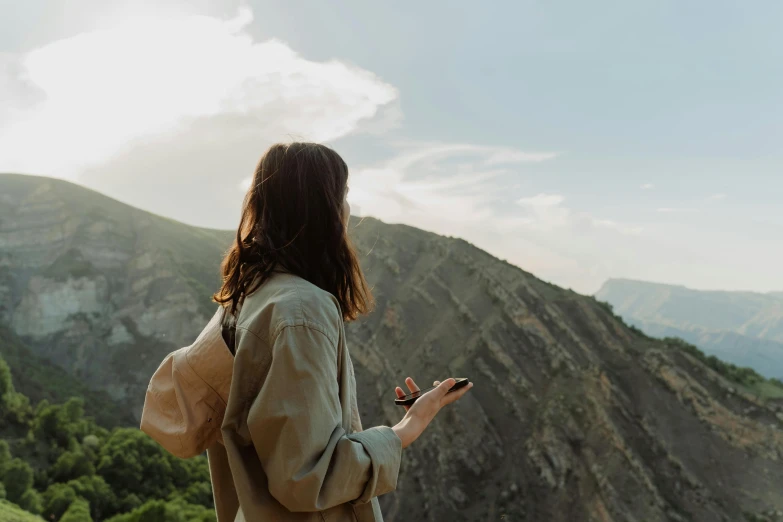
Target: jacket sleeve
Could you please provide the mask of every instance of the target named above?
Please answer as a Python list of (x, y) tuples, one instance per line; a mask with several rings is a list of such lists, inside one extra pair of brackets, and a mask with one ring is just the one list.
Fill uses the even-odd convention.
[[(349, 502), (362, 503), (395, 489), (401, 457), (401, 441), (390, 427), (382, 426), (347, 435), (343, 428), (337, 371), (337, 347), (320, 329), (309, 326), (284, 326), (272, 343), (272, 357), (267, 375), (248, 412), (248, 430), (268, 480), (269, 492), (289, 511), (318, 511)], [(242, 344), (262, 342), (248, 330), (237, 330), (238, 352), (243, 348)]]

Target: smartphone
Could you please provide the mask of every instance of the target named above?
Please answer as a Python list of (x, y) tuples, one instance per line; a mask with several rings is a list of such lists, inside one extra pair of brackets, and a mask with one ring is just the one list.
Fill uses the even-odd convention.
[[(404, 397), (395, 399), (395, 404), (405, 406), (410, 406), (420, 397), (424, 394), (432, 390), (437, 387), (433, 386), (432, 387), (405, 395)], [(455, 378), (456, 383), (451, 389), (450, 387), (449, 393), (467, 386), (469, 382), (469, 378)]]

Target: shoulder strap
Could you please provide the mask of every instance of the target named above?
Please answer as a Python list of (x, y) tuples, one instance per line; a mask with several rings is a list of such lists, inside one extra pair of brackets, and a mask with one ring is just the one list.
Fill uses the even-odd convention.
[(240, 299), (236, 311), (232, 314), (228, 309), (228, 307), (224, 307), (223, 316), (221, 320), (221, 334), (232, 355), (235, 355), (236, 347), (236, 326), (238, 317), (241, 310), (243, 299)]

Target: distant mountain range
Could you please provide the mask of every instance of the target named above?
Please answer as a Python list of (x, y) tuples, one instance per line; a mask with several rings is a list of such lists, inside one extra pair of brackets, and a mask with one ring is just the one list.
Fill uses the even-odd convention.
[[(448, 375), (467, 376), (477, 384), (467, 398), (440, 415), (424, 436), (405, 452), (397, 491), (380, 498), (387, 522), (410, 521), (674, 521), (772, 520), (783, 507), (783, 387), (744, 372), (729, 372), (684, 343), (651, 339), (629, 328), (602, 303), (545, 282), (460, 240), (370, 219), (352, 219), (351, 232), (376, 297), (376, 311), (347, 327), (348, 345), (355, 362), (360, 412), (365, 426), (396, 423), (403, 413), (393, 402), (393, 389), (408, 374), (425, 384)], [(192, 227), (136, 209), (62, 180), (0, 174), (0, 321), (32, 355), (7, 359), (18, 376), (49, 361), (92, 391), (108, 394), (138, 416), (149, 377), (167, 352), (191, 342), (215, 308), (208, 298), (219, 282), (218, 265), (233, 233)], [(77, 394), (75, 381), (62, 384)], [(42, 384), (38, 395), (46, 396), (48, 388)]]
[(648, 334), (657, 337), (673, 336), (682, 338), (700, 347), (706, 352), (738, 365), (751, 367), (767, 377), (783, 378), (783, 292), (765, 293), (691, 290), (685, 287), (621, 279), (611, 279), (605, 283), (596, 295), (597, 299), (610, 303), (619, 315)]

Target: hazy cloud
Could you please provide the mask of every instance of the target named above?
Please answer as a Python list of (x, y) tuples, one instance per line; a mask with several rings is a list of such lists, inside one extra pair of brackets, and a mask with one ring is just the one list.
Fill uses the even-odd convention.
[(547, 231), (565, 227), (583, 231), (587, 228), (597, 228), (611, 230), (627, 235), (638, 235), (644, 230), (640, 227), (624, 225), (613, 220), (597, 218), (586, 212), (575, 212), (570, 208), (564, 205), (565, 197), (558, 194), (546, 194), (542, 193), (534, 196), (519, 199), (516, 203), (525, 209), (526, 213), (518, 222), (528, 227), (540, 230)]
[(656, 209), (657, 212), (662, 213), (691, 213), (698, 212), (698, 209), (694, 208), (688, 208), (666, 207), (661, 207)]
[(521, 205), (536, 208), (546, 208), (557, 207), (564, 201), (564, 197), (562, 195), (552, 194), (539, 194), (532, 197), (520, 198), (517, 202)]
[(542, 193), (531, 197), (527, 197), (517, 200), (517, 204), (521, 206), (525, 212), (519, 223), (525, 226), (545, 230), (551, 230), (560, 227), (567, 226), (571, 217), (571, 210), (563, 206), (564, 196), (556, 194), (546, 194)]
[(543, 161), (543, 157), (555, 157), (551, 154), (525, 154), (514, 149), (466, 144), (424, 144), (407, 148), (392, 158), (372, 165), (355, 167), (351, 176), (351, 201), (355, 209), (388, 221), (410, 220), (417, 216), (422, 219), (459, 223), (467, 221), (478, 221), (491, 215), (491, 204), (501, 187), (491, 181), (512, 173), (509, 164)]
[(654, 184), (650, 183), (646, 183), (642, 185), (641, 186), (640, 188), (644, 190), (648, 190), (654, 188)]
[[(494, 254), (550, 280), (585, 291), (594, 290), (596, 279), (611, 273), (604, 258), (607, 251), (616, 247), (618, 238), (638, 236), (642, 231), (642, 227), (627, 225), (568, 207), (564, 194), (538, 193), (521, 197), (513, 197), (520, 187), (519, 179), (527, 177), (537, 162), (557, 156), (553, 154), (534, 154), (510, 149), (461, 144), (430, 144), (422, 147), (404, 148), (391, 160), (352, 169), (350, 199), (355, 214), (375, 216), (387, 222), (409, 224), (442, 234), (461, 237)], [(504, 158), (509, 162), (498, 168), (498, 158)]]
[(557, 156), (557, 153), (534, 153), (519, 151), (505, 149), (501, 149), (492, 153), (486, 160), (486, 165), (492, 165), (508, 163), (525, 162), (537, 162), (549, 160)]

